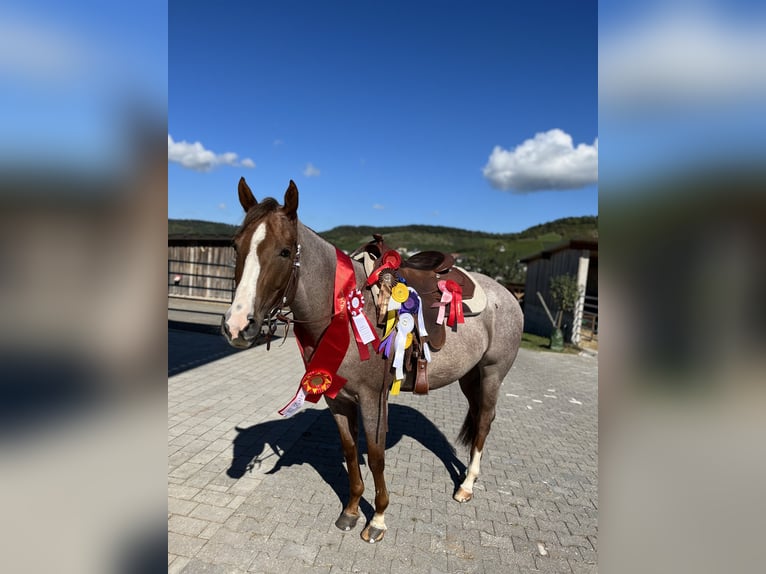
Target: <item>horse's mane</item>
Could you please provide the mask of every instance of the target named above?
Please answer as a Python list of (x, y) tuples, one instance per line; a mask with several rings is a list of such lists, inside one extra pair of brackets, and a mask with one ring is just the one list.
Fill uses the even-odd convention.
[(274, 211), (280, 207), (280, 204), (273, 198), (269, 197), (264, 199), (251, 208), (246, 214), (243, 222), (237, 232), (237, 236), (242, 233), (251, 225)]

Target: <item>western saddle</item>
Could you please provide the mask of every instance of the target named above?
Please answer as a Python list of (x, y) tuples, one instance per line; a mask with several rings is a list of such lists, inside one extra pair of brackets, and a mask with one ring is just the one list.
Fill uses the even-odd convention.
[[(413, 391), (416, 394), (428, 394), (427, 362), (423, 355), (422, 344), (427, 342), (431, 350), (438, 351), (443, 347), (446, 339), (446, 321), (437, 323), (442, 292), (438, 285), (442, 281), (453, 281), (460, 287), (462, 294), (462, 310), (465, 317), (479, 314), (486, 304), (486, 296), (481, 288), (468, 273), (456, 266), (454, 257), (450, 254), (437, 251), (422, 251), (401, 262), (395, 273), (410, 287), (414, 288), (421, 298), (423, 317), (427, 333), (427, 337), (414, 337), (413, 345), (406, 350), (405, 367), (407, 371), (411, 371), (414, 364), (418, 366)], [(383, 255), (390, 251), (381, 234), (373, 234), (373, 240), (361, 246), (352, 253), (351, 257), (363, 262), (368, 276), (383, 265)], [(370, 287), (373, 297), (377, 304), (380, 287), (376, 283)], [(457, 323), (452, 328), (457, 329)]]

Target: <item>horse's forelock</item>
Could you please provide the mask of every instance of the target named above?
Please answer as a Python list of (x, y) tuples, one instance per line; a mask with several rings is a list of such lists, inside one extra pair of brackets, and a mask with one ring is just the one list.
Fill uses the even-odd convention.
[(244, 234), (249, 228), (254, 227), (265, 217), (279, 208), (279, 203), (273, 198), (268, 197), (264, 199), (254, 206), (246, 213), (245, 218), (236, 235)]

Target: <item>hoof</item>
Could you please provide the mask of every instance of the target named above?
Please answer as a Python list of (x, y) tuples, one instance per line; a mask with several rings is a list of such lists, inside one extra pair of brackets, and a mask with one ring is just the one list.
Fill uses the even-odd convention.
[(359, 517), (342, 512), (338, 518), (335, 523), (336, 527), (343, 531), (349, 531), (355, 527)]
[(461, 503), (467, 502), (471, 500), (473, 496), (473, 494), (467, 491), (460, 487), (455, 494), (453, 498), (457, 501)]
[(379, 529), (371, 525), (369, 525), (362, 531), (361, 535), (362, 539), (372, 544), (378, 542), (382, 540), (385, 534), (385, 529)]

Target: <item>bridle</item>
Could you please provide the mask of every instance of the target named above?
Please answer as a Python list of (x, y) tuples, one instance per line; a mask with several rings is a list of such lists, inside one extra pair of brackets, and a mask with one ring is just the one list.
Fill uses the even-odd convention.
[(291, 271), (281, 296), (275, 306), (271, 308), (266, 317), (267, 327), (267, 333), (266, 338), (267, 350), (270, 350), (270, 343), (279, 322), (285, 323), (286, 327), (283, 342), (286, 340), (290, 323), (296, 321), (288, 316), (293, 312), (287, 309), (294, 299), (297, 289), (300, 268), (301, 244), (296, 242), (296, 250), (291, 269)]
[(300, 267), (301, 245), (300, 243), (296, 243), (296, 251), (291, 269), (291, 273), (285, 285), (281, 300), (281, 303), (276, 306), (271, 310), (270, 314), (278, 311), (283, 308), (287, 307), (294, 299), (297, 288)]

